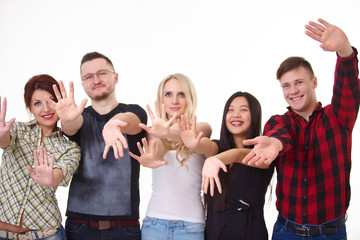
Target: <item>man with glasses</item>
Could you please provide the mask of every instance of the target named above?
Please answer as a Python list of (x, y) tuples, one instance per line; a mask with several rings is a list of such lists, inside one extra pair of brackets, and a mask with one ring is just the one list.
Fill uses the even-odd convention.
[(118, 82), (118, 75), (115, 71), (112, 63), (108, 57), (96, 52), (92, 52), (85, 55), (82, 60), (80, 69), (83, 88), (91, 100), (91, 106), (85, 108), (86, 98), (78, 107), (74, 101), (74, 91), (72, 81), (70, 84), (68, 97), (63, 83), (60, 81), (60, 91), (55, 88), (58, 100), (56, 104), (56, 110), (62, 120), (62, 128), (64, 132), (72, 140), (78, 143), (81, 148), (81, 159), (79, 167), (74, 175), (70, 186), (67, 210), (67, 218), (65, 227), (68, 240), (133, 239), (140, 239), (139, 214), (139, 163), (128, 154), (129, 151), (139, 154), (136, 144), (145, 136), (138, 123), (147, 123), (147, 114), (140, 106), (123, 104), (117, 101), (115, 93), (115, 87)]

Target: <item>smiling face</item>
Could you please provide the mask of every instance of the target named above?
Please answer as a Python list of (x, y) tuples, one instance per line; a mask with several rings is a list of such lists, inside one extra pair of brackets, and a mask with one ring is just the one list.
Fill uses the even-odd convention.
[(228, 130), (234, 137), (237, 136), (244, 138), (246, 138), (247, 135), (251, 125), (251, 114), (248, 102), (246, 98), (244, 97), (238, 97), (234, 98), (230, 105), (226, 114), (226, 126)]
[(187, 102), (185, 94), (182, 86), (178, 80), (174, 78), (170, 78), (165, 84), (163, 90), (163, 98), (162, 102), (164, 105), (165, 111), (168, 119), (170, 119), (176, 112), (178, 117), (182, 114), (184, 114), (187, 107)]
[(301, 116), (306, 119), (308, 119), (318, 105), (315, 92), (315, 88), (317, 87), (317, 81), (316, 77), (311, 75), (308, 70), (303, 67), (299, 67), (289, 71), (282, 75), (280, 79), (280, 83), (282, 88), (284, 97), (287, 102), (294, 111)]
[[(84, 89), (88, 96), (93, 100), (97, 101), (105, 99), (111, 95), (114, 94), (115, 86), (118, 81), (118, 74), (113, 71), (113, 67), (103, 58), (96, 58), (89, 61), (84, 62), (81, 66), (81, 75), (83, 80), (82, 83)], [(92, 77), (86, 77), (90, 75)]]
[(33, 94), (31, 98), (29, 111), (30, 110), (38, 124), (41, 128), (44, 131), (48, 132), (52, 132), (54, 129), (59, 119), (59, 118), (55, 112), (55, 109), (51, 107), (47, 100), (47, 98), (53, 99), (54, 100), (53, 96), (48, 92), (44, 90), (40, 89), (36, 89), (33, 93)]

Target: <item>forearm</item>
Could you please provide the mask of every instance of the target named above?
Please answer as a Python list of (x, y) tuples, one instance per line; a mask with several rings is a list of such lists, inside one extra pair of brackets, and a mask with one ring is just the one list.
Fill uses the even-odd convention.
[(200, 141), (196, 148), (192, 149), (194, 151), (198, 153), (204, 154), (206, 158), (208, 158), (218, 153), (218, 147), (216, 143), (212, 141), (208, 138), (206, 137), (202, 137)]
[(243, 158), (251, 151), (251, 149), (241, 148), (235, 148), (228, 150), (218, 154), (215, 156), (219, 159), (226, 165), (231, 164), (235, 162), (238, 163), (242, 163)]
[(65, 134), (69, 136), (73, 136), (81, 127), (83, 123), (83, 118), (81, 114), (79, 117), (74, 120), (70, 121), (62, 121), (61, 119), (61, 126), (62, 130)]
[(54, 181), (51, 187), (56, 187), (63, 181), (64, 177), (63, 171), (61, 169), (57, 168), (55, 168), (53, 173), (54, 175)]
[(138, 116), (135, 114), (131, 112), (128, 112), (124, 113), (120, 113), (115, 115), (111, 120), (116, 119), (127, 123), (128, 124), (124, 127), (121, 127), (121, 132), (125, 134), (134, 135), (140, 133), (142, 130), (142, 128), (138, 126), (141, 122)]
[(238, 163), (252, 167), (263, 169), (265, 169), (269, 168), (269, 165), (265, 164), (258, 165), (252, 164), (247, 164), (243, 163), (243, 160), (245, 157), (252, 149), (242, 148), (234, 148), (221, 153), (216, 155), (216, 157), (220, 160), (226, 165), (234, 163)]

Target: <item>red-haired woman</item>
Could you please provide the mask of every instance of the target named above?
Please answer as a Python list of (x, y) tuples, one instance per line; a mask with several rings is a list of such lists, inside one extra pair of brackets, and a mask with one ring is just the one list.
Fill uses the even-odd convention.
[(79, 163), (80, 157), (80, 149), (76, 144), (66, 139), (57, 125), (59, 119), (52, 105), (56, 98), (53, 88), (53, 84), (59, 86), (57, 82), (53, 77), (44, 74), (32, 77), (25, 85), (24, 98), (26, 106), (35, 119), (28, 122), (18, 122), (13, 118), (9, 122), (5, 122), (7, 103), (6, 97), (2, 102), (0, 97), (0, 146), (3, 150), (0, 172), (0, 239), (42, 239), (51, 240), (66, 239), (64, 230), (61, 224), (61, 214), (57, 202), (55, 194), (58, 185), (66, 186), (69, 182)]

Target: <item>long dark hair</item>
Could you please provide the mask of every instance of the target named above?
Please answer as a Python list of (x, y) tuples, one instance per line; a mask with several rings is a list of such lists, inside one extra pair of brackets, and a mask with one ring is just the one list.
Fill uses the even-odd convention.
[[(239, 97), (243, 97), (247, 100), (251, 116), (251, 123), (246, 139), (254, 138), (261, 135), (261, 118), (262, 114), (261, 110), (261, 106), (258, 100), (254, 96), (249, 93), (240, 91), (233, 94), (227, 101), (224, 108), (221, 129), (220, 133), (219, 148), (219, 153), (223, 152), (236, 147), (233, 135), (229, 131), (226, 126), (226, 116), (228, 112), (230, 105), (235, 98)], [(225, 206), (226, 200), (228, 197), (230, 181), (232, 177), (238, 166), (234, 165), (230, 169), (228, 166), (228, 171), (223, 180), (221, 184), (222, 184), (223, 193), (219, 196), (217, 204), (219, 209), (223, 209)], [(211, 197), (207, 196), (206, 199), (206, 204), (211, 201)], [(254, 146), (246, 146), (246, 148), (251, 148)]]

